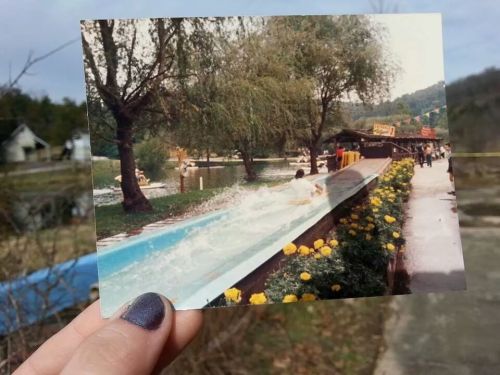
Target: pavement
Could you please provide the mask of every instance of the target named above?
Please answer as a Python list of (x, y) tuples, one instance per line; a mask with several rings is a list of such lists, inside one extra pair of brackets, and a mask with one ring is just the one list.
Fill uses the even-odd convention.
[[(384, 345), (379, 354), (374, 375), (411, 375), (415, 374), (438, 375), (487, 375), (500, 374), (500, 349), (498, 333), (500, 329), (500, 291), (498, 287), (500, 280), (500, 271), (497, 266), (500, 262), (500, 231), (495, 227), (462, 228), (460, 230), (466, 268), (467, 290), (447, 293), (432, 293), (390, 297), (390, 313), (384, 329)], [(422, 292), (429, 286), (423, 281), (413, 280), (413, 289)], [(422, 173), (434, 174), (440, 167), (435, 170), (417, 168), (416, 183)], [(436, 201), (426, 208), (433, 210), (440, 203)], [(454, 267), (445, 265), (448, 271)], [(437, 254), (442, 250), (434, 249)], [(463, 194), (459, 191), (459, 199)], [(477, 199), (482, 200), (481, 194)]]
[(417, 165), (412, 182), (412, 191), (408, 206), (406, 219), (403, 233), (407, 241), (405, 257), (405, 264), (411, 278), (410, 289), (412, 293), (436, 292), (465, 289), (465, 278), (464, 265), (455, 196), (447, 193), (453, 189), (448, 177), (447, 170), (448, 164), (447, 160), (442, 159), (434, 162), (432, 168), (425, 166), (421, 168)]

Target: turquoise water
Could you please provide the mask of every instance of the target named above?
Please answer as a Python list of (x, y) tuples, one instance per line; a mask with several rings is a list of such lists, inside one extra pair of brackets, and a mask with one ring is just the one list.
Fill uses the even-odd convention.
[(275, 188), (262, 188), (253, 192), (244, 191), (235, 198), (231, 208), (177, 224), (153, 234), (143, 235), (114, 247), (101, 250), (98, 255), (100, 281), (101, 305), (105, 316), (111, 315), (118, 307), (142, 293), (149, 291), (159, 292), (169, 297), (177, 309), (196, 309), (204, 306), (281, 250), (282, 246), (298, 237), (317, 222), (337, 205), (357, 192), (377, 175), (371, 175), (359, 180), (345, 179), (336, 180), (334, 186), (325, 175), (316, 178), (315, 182), (325, 185), (328, 194), (313, 199), (310, 204), (296, 205), (292, 203), (296, 193), (288, 184)]

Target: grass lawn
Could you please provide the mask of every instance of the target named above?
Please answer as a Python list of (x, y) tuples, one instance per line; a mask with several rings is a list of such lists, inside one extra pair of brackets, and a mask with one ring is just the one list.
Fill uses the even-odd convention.
[(2, 184), (5, 184), (5, 187), (10, 188), (17, 192), (49, 192), (61, 190), (62, 188), (75, 187), (83, 187), (89, 189), (91, 188), (90, 167), (84, 165), (66, 169), (47, 172), (43, 172), (13, 176), (2, 180)]
[(119, 233), (126, 232), (142, 227), (145, 225), (171, 217), (180, 215), (186, 212), (191, 208), (211, 198), (222, 191), (222, 189), (208, 189), (201, 191), (193, 191), (181, 194), (176, 194), (163, 197), (149, 199), (153, 207), (153, 211), (148, 213), (142, 213), (126, 214), (120, 204), (96, 207), (95, 211), (96, 217), (97, 239), (111, 236)]
[(386, 298), (364, 298), (353, 300), (320, 301), (311, 303), (280, 304), (263, 306), (219, 308), (207, 309), (204, 313), (205, 324), (193, 344), (166, 370), (163, 374), (178, 374), (182, 373), (199, 374), (211, 373), (216, 374), (234, 373), (236, 368), (238, 374), (372, 374), (380, 348), (383, 344), (382, 337), (387, 306), (390, 300)]
[(56, 228), (40, 230), (36, 232), (18, 236), (12, 235), (9, 237), (3, 238), (0, 242), (0, 281), (13, 278), (22, 274), (28, 274), (36, 270), (54, 265), (95, 251), (95, 242), (94, 227), (93, 223), (86, 222), (78, 225), (67, 225)]

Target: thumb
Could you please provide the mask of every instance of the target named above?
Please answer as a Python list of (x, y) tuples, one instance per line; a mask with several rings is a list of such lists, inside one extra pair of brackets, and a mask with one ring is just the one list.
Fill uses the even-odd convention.
[(61, 374), (125, 374), (148, 374), (152, 372), (172, 329), (173, 315), (173, 308), (169, 301), (155, 293), (146, 293), (137, 298), (119, 317), (112, 319), (104, 326), (83, 341), (63, 370)]

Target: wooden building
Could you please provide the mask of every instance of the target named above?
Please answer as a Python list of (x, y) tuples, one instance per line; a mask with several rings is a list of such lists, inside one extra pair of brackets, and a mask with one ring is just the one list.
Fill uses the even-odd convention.
[(418, 135), (403, 135), (395, 136), (379, 135), (358, 130), (348, 129), (342, 129), (340, 132), (327, 139), (324, 143), (332, 145), (334, 150), (339, 146), (343, 146), (348, 150), (356, 150), (360, 152), (362, 157), (367, 158), (383, 158), (390, 157), (395, 160), (399, 160), (406, 157), (415, 157), (416, 153), (416, 147), (420, 144), (426, 144), (430, 143), (436, 148), (441, 146), (442, 138), (435, 138)]

